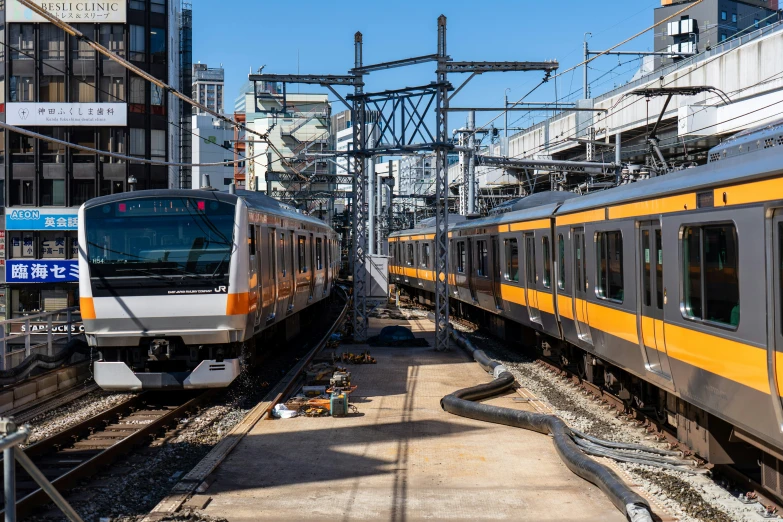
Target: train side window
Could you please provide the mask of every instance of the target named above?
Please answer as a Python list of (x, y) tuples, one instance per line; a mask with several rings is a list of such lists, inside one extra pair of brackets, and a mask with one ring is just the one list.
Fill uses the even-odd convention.
[(551, 264), (550, 247), (549, 236), (542, 237), (543, 249), (543, 286), (546, 288), (551, 288)]
[(412, 243), (408, 243), (407, 246), (408, 255), (407, 264), (409, 266), (414, 266), (415, 262), (415, 260), (414, 247)]
[(306, 265), (306, 238), (303, 236), (297, 236), (297, 240), (298, 242), (297, 246), (298, 260), (298, 269), (299, 273), (305, 273), (309, 270)]
[(316, 270), (323, 270), (323, 256), (322, 252), (323, 248), (322, 239), (320, 238), (316, 238)]
[(249, 255), (252, 257), (256, 255), (256, 240), (255, 225), (248, 225), (248, 245)]
[(558, 280), (557, 285), (559, 290), (565, 290), (565, 254), (564, 238), (562, 234), (558, 234)]
[(597, 276), (596, 294), (598, 298), (612, 300), (622, 303), (624, 299), (624, 293), (622, 239), (622, 234), (619, 230), (610, 232), (597, 232), (596, 237), (596, 247), (598, 272)]
[(422, 243), (422, 257), (421, 266), (424, 268), (430, 268), (430, 243)]
[(476, 242), (477, 268), (476, 272), (478, 276), (484, 277), (488, 277), (488, 255), (487, 240), (480, 240)]
[(457, 272), (461, 273), (465, 273), (466, 259), (466, 246), (464, 241), (457, 242)]
[(683, 269), (683, 315), (687, 318), (724, 324), (735, 327), (739, 325), (740, 315), (738, 272), (738, 245), (736, 227), (731, 224), (723, 224), (698, 227), (685, 227), (682, 237)]
[(518, 243), (517, 239), (506, 239), (504, 242), (505, 264), (504, 278), (509, 281), (519, 282), (519, 270)]
[(535, 249), (535, 243), (533, 235), (529, 236), (526, 236), (525, 248), (526, 264), (526, 278), (528, 285), (535, 285), (536, 281), (536, 272)]
[(280, 233), (279, 248), (278, 252), (279, 258), (280, 269), (282, 274), (282, 277), (285, 278), (287, 274), (286, 269), (287, 265), (285, 261), (285, 240), (284, 233)]

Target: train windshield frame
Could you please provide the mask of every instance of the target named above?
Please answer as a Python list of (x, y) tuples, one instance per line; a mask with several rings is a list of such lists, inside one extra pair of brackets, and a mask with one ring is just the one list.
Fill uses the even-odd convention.
[(86, 253), (90, 268), (91, 277), (100, 279), (117, 278), (224, 280), (228, 278), (230, 259), (235, 247), (234, 234), (236, 205), (214, 199), (185, 196), (130, 198), (85, 209)]

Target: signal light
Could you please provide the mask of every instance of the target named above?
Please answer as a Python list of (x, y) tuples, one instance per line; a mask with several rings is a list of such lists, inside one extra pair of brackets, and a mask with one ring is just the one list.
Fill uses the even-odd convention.
[(198, 210), (203, 211), (206, 209), (205, 201), (199, 201), (198, 200), (197, 205)]
[(122, 213), (125, 213), (127, 209), (127, 207), (125, 203), (119, 203), (118, 206), (118, 211)]

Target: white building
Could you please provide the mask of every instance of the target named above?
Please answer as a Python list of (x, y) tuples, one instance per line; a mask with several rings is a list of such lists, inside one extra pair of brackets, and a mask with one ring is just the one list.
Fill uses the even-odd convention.
[[(224, 111), (224, 70), (221, 63), (221, 68), (208, 68), (207, 64), (199, 63), (193, 64), (192, 85), (192, 95), (193, 99), (204, 105), (211, 110), (222, 114)], [(193, 114), (204, 114), (204, 111), (194, 107)]]
[[(232, 126), (218, 119), (208, 115), (194, 115), (192, 122), (193, 139), (192, 146), (193, 162), (197, 164), (225, 162), (234, 160), (234, 154), (231, 141), (234, 137), (234, 130)], [(229, 185), (233, 182), (234, 172), (233, 164), (225, 166), (210, 166), (202, 167), (194, 166), (192, 170), (192, 188), (196, 189), (206, 186), (210, 186), (222, 191), (227, 191)]]

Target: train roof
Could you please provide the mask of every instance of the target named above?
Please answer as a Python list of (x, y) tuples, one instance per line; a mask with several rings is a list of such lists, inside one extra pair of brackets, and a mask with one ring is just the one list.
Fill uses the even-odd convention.
[(564, 202), (556, 212), (557, 216), (575, 212), (619, 204), (645, 200), (692, 191), (713, 188), (717, 185), (728, 185), (752, 181), (769, 177), (783, 170), (783, 149), (776, 147), (763, 149), (763, 142), (754, 153), (741, 156), (729, 157), (720, 161), (686, 169), (672, 173), (586, 195)]
[(237, 199), (241, 198), (249, 208), (280, 216), (318, 225), (329, 228), (324, 222), (314, 217), (298, 213), (291, 207), (260, 192), (238, 190), (235, 195), (214, 190), (174, 189), (152, 189), (127, 192), (93, 198), (84, 203), (86, 209), (109, 203), (147, 197), (193, 197), (207, 199), (212, 199), (231, 204), (236, 204)]

